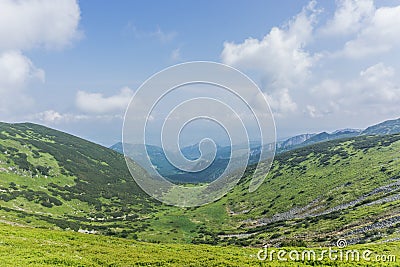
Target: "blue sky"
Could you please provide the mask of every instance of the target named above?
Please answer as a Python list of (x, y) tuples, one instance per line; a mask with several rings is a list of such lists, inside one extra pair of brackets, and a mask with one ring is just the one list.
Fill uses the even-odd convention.
[(130, 96), (147, 78), (166, 67), (186, 61), (203, 60), (222, 62), (237, 68), (250, 76), (260, 87), (269, 101), (276, 119), (278, 138), (306, 132), (327, 131), (348, 127), (361, 128), (386, 119), (400, 117), (400, 94), (398, 74), (400, 70), (400, 1), (341, 0), (337, 1), (106, 1), (41, 0), (25, 1), (0, 0), (0, 92), (0, 120), (11, 122), (31, 121), (69, 132), (107, 146), (120, 140), (123, 114)]

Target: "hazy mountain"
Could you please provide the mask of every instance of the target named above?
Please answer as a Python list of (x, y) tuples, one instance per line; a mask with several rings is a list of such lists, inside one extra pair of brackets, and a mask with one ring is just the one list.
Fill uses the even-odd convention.
[[(400, 135), (369, 136), (365, 135), (313, 144), (278, 154), (271, 169), (264, 182), (256, 192), (248, 193), (248, 186), (252, 176), (252, 165), (235, 188), (220, 200), (198, 208), (184, 209), (162, 205), (148, 197), (136, 184), (127, 170), (123, 156), (111, 150), (76, 137), (34, 124), (3, 124), (0, 128), (0, 215), (3, 220), (13, 224), (80, 230), (156, 242), (175, 242), (219, 244), (229, 244), (259, 246), (267, 242), (279, 245), (295, 245), (299, 235), (303, 236), (301, 245), (331, 245), (341, 236), (353, 243), (366, 242), (396, 238), (393, 228), (400, 220), (400, 210), (397, 191), (400, 179), (400, 162), (396, 153), (400, 148)], [(206, 180), (217, 174), (221, 166), (215, 166), (201, 178)], [(350, 134), (348, 130), (331, 134)], [(160, 148), (153, 148), (155, 154)]]
[(389, 120), (383, 122), (369, 127), (365, 130), (355, 129), (350, 128), (337, 130), (331, 133), (325, 132), (310, 134), (303, 134), (291, 137), (283, 141), (277, 142), (277, 153), (279, 153), (290, 150), (300, 147), (321, 142), (343, 138), (354, 137), (360, 135), (378, 135), (393, 134), (400, 133), (400, 117), (399, 119)]
[[(185, 183), (211, 182), (221, 175), (224, 171), (231, 157), (231, 149), (242, 149), (247, 148), (247, 144), (241, 144), (232, 148), (229, 146), (216, 146), (217, 151), (214, 160), (211, 164), (207, 161), (199, 161), (195, 166), (196, 170), (208, 165), (210, 166), (199, 172), (188, 172), (182, 171), (174, 167), (168, 160), (162, 148), (154, 145), (146, 145), (147, 153), (153, 165), (157, 170), (160, 175), (172, 181), (172, 182)], [(140, 155), (138, 151), (143, 151), (139, 147), (144, 145), (134, 144), (126, 144), (125, 147), (126, 151), (136, 162), (142, 166), (146, 166), (143, 161), (148, 156), (146, 155)], [(191, 160), (197, 160), (200, 156), (199, 143), (193, 145), (184, 147), (181, 150), (182, 154), (187, 158)], [(261, 148), (258, 142), (250, 142), (249, 165), (254, 164), (258, 162)], [(109, 148), (122, 154), (123, 152), (122, 144), (120, 141)], [(153, 168), (147, 171), (153, 172)]]
[(363, 135), (378, 135), (391, 134), (400, 133), (400, 118), (398, 119), (392, 120), (388, 120), (378, 124), (369, 127), (362, 132)]
[[(154, 145), (146, 145), (146, 149), (153, 166), (155, 166), (160, 174), (165, 177), (170, 177), (168, 176), (174, 175), (181, 172), (177, 169), (168, 161), (162, 148)], [(137, 144), (125, 144), (125, 152), (141, 166), (147, 166), (144, 161), (147, 160), (147, 154), (140, 154), (143, 149), (143, 145)], [(118, 142), (109, 148), (123, 155), (123, 147), (122, 142)], [(146, 171), (153, 171), (153, 169), (151, 168)]]
[(316, 134), (299, 134), (301, 135), (297, 135), (284, 140), (284, 141), (277, 142), (277, 150), (280, 151), (284, 151), (296, 146), (297, 146), (314, 136)]
[(306, 142), (301, 143), (302, 146), (308, 145), (321, 142), (332, 140), (343, 138), (354, 137), (360, 135), (361, 131), (362, 130), (352, 129), (347, 129), (343, 130), (338, 130), (331, 133), (323, 132), (315, 135), (305, 141)]
[[(282, 141), (277, 142), (276, 147), (276, 153), (280, 153), (316, 143), (339, 139), (354, 137), (360, 135), (376, 135), (400, 133), (400, 119), (395, 120), (390, 120), (371, 126), (364, 130), (348, 128), (336, 130), (331, 133), (326, 132), (316, 133), (309, 133), (297, 135), (286, 139)], [(162, 148), (157, 146), (150, 145), (146, 145), (150, 158), (161, 174), (166, 177), (173, 176), (175, 180), (182, 173), (172, 165), (169, 162), (166, 158)], [(220, 170), (222, 166), (226, 166), (231, 154), (231, 146), (221, 146), (217, 145), (216, 163), (215, 166)], [(181, 151), (184, 156), (189, 159), (194, 160), (200, 158), (199, 144), (196, 144), (184, 147)], [(249, 164), (254, 164), (258, 162), (259, 156), (261, 149), (259, 142), (252, 141), (250, 144), (250, 155)], [(120, 153), (123, 153), (122, 143), (120, 142), (110, 147), (110, 148)], [(127, 145), (127, 148), (134, 153), (136, 145)], [(247, 147), (247, 143), (234, 147), (234, 149), (238, 149), (241, 147)], [(143, 155), (138, 155), (138, 163), (140, 164), (140, 158), (143, 158)]]

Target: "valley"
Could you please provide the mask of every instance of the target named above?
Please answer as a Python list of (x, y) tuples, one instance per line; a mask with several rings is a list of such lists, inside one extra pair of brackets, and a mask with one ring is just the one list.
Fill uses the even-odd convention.
[(229, 251), (236, 251), (238, 247), (252, 247), (259, 248), (265, 245), (276, 247), (333, 247), (339, 238), (345, 239), (349, 245), (397, 244), (400, 240), (400, 134), (364, 135), (342, 138), (301, 147), (277, 154), (271, 170), (260, 188), (255, 193), (248, 193), (248, 187), (254, 166), (250, 164), (245, 175), (233, 190), (216, 202), (196, 208), (179, 208), (165, 205), (150, 198), (139, 188), (129, 174), (122, 154), (71, 135), (33, 124), (12, 124), (0, 123), (0, 221), (5, 225), (25, 229), (39, 228), (56, 230), (57, 235), (73, 235), (76, 231), (95, 237), (106, 236), (131, 240), (147, 246), (174, 246), (171, 244), (187, 244), (229, 247)]

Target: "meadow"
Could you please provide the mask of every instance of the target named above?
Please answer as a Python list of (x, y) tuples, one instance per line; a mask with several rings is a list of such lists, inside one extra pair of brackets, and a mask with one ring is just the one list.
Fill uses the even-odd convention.
[[(298, 261), (280, 261), (275, 257), (273, 261), (267, 260), (261, 261), (257, 258), (258, 248), (227, 246), (195, 245), (185, 244), (158, 244), (134, 241), (120, 238), (78, 233), (70, 231), (61, 231), (14, 226), (1, 223), (0, 228), (0, 266), (194, 266), (205, 266), (209, 267), (216, 266), (224, 267), (229, 266), (398, 266), (400, 255), (400, 242), (381, 244), (358, 245), (346, 247), (346, 250), (358, 250), (362, 252), (367, 249), (371, 251), (369, 257), (371, 261), (362, 260), (356, 261), (349, 257), (348, 260), (343, 259), (331, 260), (327, 257), (320, 261), (309, 260), (308, 257)], [(276, 249), (289, 251), (295, 250), (300, 253), (313, 248), (303, 248), (288, 247)], [(386, 261), (376, 261), (376, 255), (386, 255)], [(315, 248), (316, 254), (320, 255), (322, 250), (327, 248)], [(390, 259), (391, 255), (397, 257)]]

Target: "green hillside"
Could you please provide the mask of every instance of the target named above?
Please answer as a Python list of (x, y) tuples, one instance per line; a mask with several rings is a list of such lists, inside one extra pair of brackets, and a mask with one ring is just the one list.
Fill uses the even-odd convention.
[[(181, 230), (186, 229), (185, 237), (192, 237), (192, 243), (225, 244), (260, 246), (264, 244), (281, 245), (331, 245), (339, 238), (344, 238), (351, 243), (367, 243), (377, 241), (395, 240), (400, 238), (399, 228), (400, 224), (400, 160), (398, 151), (400, 150), (400, 135), (390, 135), (388, 136), (362, 136), (352, 139), (343, 139), (313, 145), (278, 155), (263, 185), (254, 193), (248, 193), (249, 176), (241, 180), (234, 190), (217, 202), (202, 207), (185, 210), (166, 210), (155, 215), (157, 219), (148, 221), (153, 232), (145, 231), (139, 234), (140, 238), (149, 241), (169, 241), (171, 236), (179, 240), (183, 240)], [(173, 231), (177, 231), (180, 236), (174, 236)], [(172, 233), (165, 235), (166, 229)]]
[[(345, 255), (346, 251), (355, 250), (362, 252), (366, 250), (370, 251), (368, 262), (361, 257), (359, 262), (350, 257), (336, 260), (330, 260), (327, 254), (320, 260), (313, 261), (308, 259), (307, 255), (297, 261), (278, 261), (276, 254), (272, 261), (268, 260), (260, 261), (256, 256), (260, 249), (258, 248), (227, 247), (204, 245), (172, 244), (153, 244), (112, 237), (95, 236), (71, 232), (37, 229), (11, 226), (0, 224), (0, 234), (1, 238), (0, 247), (0, 266), (128, 266), (176, 266), (209, 267), (218, 266), (223, 267), (236, 266), (240, 267), (245, 266), (313, 266), (317, 265), (328, 266), (396, 266), (400, 252), (400, 242), (381, 244), (349, 246), (343, 250)], [(273, 248), (277, 251), (281, 250), (290, 251), (296, 249), (300, 254), (311, 249), (316, 253), (318, 259), (325, 248), (299, 248), (288, 247), (284, 248)], [(384, 259), (378, 262), (375, 260), (377, 255)]]
[(260, 247), (265, 244), (280, 246), (331, 246), (339, 238), (345, 238), (350, 244), (380, 242), (399, 239), (400, 198), (399, 194), (400, 184), (400, 135), (362, 136), (314, 144), (278, 155), (263, 185), (254, 193), (248, 193), (248, 184), (251, 178), (252, 167), (248, 168), (247, 174), (231, 192), (217, 202), (201, 207), (184, 209), (166, 206), (154, 201), (141, 191), (130, 176), (125, 164), (123, 156), (111, 150), (67, 134), (33, 124), (3, 124), (0, 128), (0, 218), (2, 222), (19, 225), (80, 231), (116, 236), (156, 243), (185, 243)]
[(131, 177), (124, 160), (123, 156), (111, 150), (73, 136), (41, 126), (30, 124), (12, 124), (0, 123), (0, 215), (2, 220), (31, 225), (48, 227), (53, 226), (63, 229), (85, 229), (102, 233), (109, 233), (111, 229), (123, 226), (130, 229), (136, 229), (132, 224), (151, 213), (159, 204), (150, 199), (136, 184)]
[(389, 120), (383, 122), (369, 127), (362, 132), (362, 134), (369, 135), (379, 135), (392, 134), (399, 133), (400, 131), (400, 117), (399, 119)]

